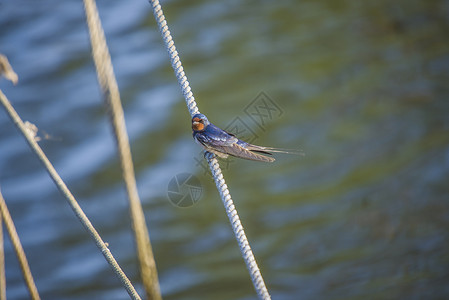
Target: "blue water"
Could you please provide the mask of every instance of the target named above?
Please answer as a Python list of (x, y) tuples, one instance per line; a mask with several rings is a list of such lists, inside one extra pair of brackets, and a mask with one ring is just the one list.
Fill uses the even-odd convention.
[[(266, 164), (239, 160), (221, 161), (223, 172), (265, 280), (273, 299), (445, 299), (449, 297), (449, 42), (449, 1), (378, 1), (374, 3), (351, 1), (162, 1), (162, 5), (198, 105), (215, 125), (232, 130), (246, 129), (246, 138), (263, 145), (304, 150), (305, 156), (278, 155), (276, 163)], [(164, 299), (257, 299), (214, 183), (203, 167), (201, 149), (191, 139), (190, 119), (147, 1), (99, 1), (98, 5), (121, 94), (141, 199), (150, 233)], [(0, 86), (23, 119), (35, 124), (44, 139), (39, 143), (138, 290), (142, 293), (126, 198), (112, 132), (98, 86), (81, 1), (50, 1), (4, 0), (0, 2), (0, 52), (7, 56), (20, 79), (17, 87), (0, 78)], [(127, 294), (26, 143), (4, 112), (0, 112), (0, 185), (24, 247), (42, 299), (127, 299)], [(194, 206), (182, 209), (171, 204), (167, 196), (167, 184), (177, 173), (194, 173), (202, 184), (203, 196)], [(7, 299), (28, 299), (27, 294), (10, 241), (5, 238)], [(259, 115), (252, 114), (264, 100), (273, 110), (259, 107)]]

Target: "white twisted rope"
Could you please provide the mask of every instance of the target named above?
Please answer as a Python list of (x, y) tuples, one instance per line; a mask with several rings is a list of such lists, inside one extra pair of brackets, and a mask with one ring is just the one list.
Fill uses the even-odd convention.
[(195, 99), (192, 92), (188, 81), (184, 71), (177, 51), (172, 37), (168, 28), (167, 23), (160, 4), (158, 0), (150, 0), (155, 18), (157, 22), (162, 38), (169, 54), (171, 63), (186, 101), (187, 107), (191, 116), (199, 113)]
[(214, 154), (206, 152), (205, 156), (208, 162), (218, 190), (222, 199), (222, 201), (226, 209), (227, 214), (240, 248), (241, 252), (246, 264), (255, 288), (260, 299), (271, 299), (260, 271), (248, 241), (236, 209), (225, 181), (218, 162)]
[[(236, 238), (239, 245), (242, 256), (244, 259), (250, 274), (253, 284), (260, 299), (267, 300), (271, 299), (260, 271), (257, 264), (254, 256), (241, 223), (227, 186), (224, 179), (217, 159), (214, 154), (206, 152), (205, 158), (208, 162), (218, 190), (225, 208)], [(164, 42), (170, 57), (171, 63), (186, 101), (189, 112), (191, 116), (199, 112), (188, 81), (184, 71), (172, 37), (169, 30), (160, 4), (158, 0), (150, 0), (153, 10), (154, 15), (161, 33)]]

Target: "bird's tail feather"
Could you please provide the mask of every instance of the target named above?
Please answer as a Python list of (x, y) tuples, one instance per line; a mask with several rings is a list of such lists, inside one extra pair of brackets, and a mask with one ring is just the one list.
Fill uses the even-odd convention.
[(266, 154), (272, 154), (268, 152), (284, 153), (288, 154), (299, 155), (304, 156), (305, 154), (303, 150), (297, 149), (285, 149), (272, 147), (268, 147), (253, 145), (248, 145), (250, 146), (246, 148), (251, 151), (258, 152)]

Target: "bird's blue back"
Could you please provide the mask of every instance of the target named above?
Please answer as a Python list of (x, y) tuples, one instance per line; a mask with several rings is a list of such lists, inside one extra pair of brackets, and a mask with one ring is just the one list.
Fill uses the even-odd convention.
[(204, 131), (195, 131), (193, 134), (194, 138), (196, 138), (202, 143), (210, 144), (214, 145), (221, 146), (229, 145), (238, 141), (236, 137), (230, 134), (211, 123), (210, 122)]

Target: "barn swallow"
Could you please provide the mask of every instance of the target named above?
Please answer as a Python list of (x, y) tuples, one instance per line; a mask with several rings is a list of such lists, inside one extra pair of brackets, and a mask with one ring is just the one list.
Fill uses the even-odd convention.
[(202, 114), (195, 114), (192, 119), (192, 124), (193, 136), (196, 142), (200, 144), (207, 151), (213, 153), (222, 158), (227, 158), (229, 154), (232, 156), (255, 161), (271, 162), (275, 161), (270, 152), (275, 152), (297, 154), (295, 150), (286, 150), (277, 148), (258, 146), (243, 141), (239, 139), (234, 135), (223, 130), (208, 121), (207, 117)]

